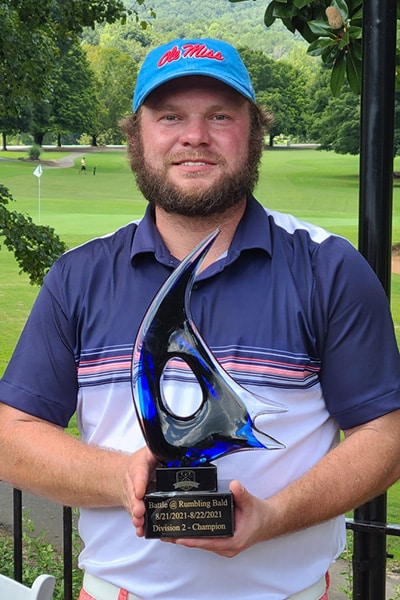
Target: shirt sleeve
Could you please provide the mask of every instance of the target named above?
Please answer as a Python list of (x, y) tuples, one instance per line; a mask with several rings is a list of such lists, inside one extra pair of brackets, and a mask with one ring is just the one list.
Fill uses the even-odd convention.
[(46, 277), (45, 282), (40, 291), (0, 384), (0, 401), (36, 417), (44, 419), (62, 427), (66, 427), (76, 408), (78, 386), (77, 379), (77, 372), (74, 354), (74, 335), (73, 324), (67, 319), (60, 302), (46, 282), (53, 281), (53, 289), (57, 278), (54, 273), (58, 267), (54, 266)]
[(315, 311), (319, 330), (319, 350), (322, 364), (321, 373), (321, 383), (328, 410), (336, 419), (342, 429), (347, 429), (364, 423), (400, 408), (400, 359), (389, 304), (384, 289), (368, 263), (348, 242), (340, 238), (331, 238), (320, 246), (316, 259)]

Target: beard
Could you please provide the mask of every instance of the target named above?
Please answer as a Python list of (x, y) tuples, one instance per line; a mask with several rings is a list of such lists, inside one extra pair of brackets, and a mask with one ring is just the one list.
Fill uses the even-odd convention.
[[(204, 191), (194, 185), (192, 190), (186, 190), (168, 180), (168, 166), (177, 160), (195, 160), (196, 158), (209, 158), (223, 167), (227, 166), (224, 158), (212, 156), (205, 157), (203, 152), (197, 157), (195, 150), (172, 157), (166, 157), (163, 168), (156, 169), (146, 163), (141, 134), (130, 144), (129, 153), (132, 170), (135, 174), (137, 184), (140, 190), (150, 205), (159, 207), (168, 213), (189, 217), (208, 217), (222, 213), (238, 204), (252, 192), (258, 179), (258, 173), (260, 158), (259, 147), (250, 143), (247, 154), (234, 172), (230, 173), (224, 172)], [(198, 177), (195, 172), (187, 175), (187, 179), (192, 179), (194, 183)]]

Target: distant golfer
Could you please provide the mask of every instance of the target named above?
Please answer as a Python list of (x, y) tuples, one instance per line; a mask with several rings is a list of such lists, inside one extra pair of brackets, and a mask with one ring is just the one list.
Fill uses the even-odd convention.
[(79, 169), (78, 173), (84, 172), (85, 176), (87, 174), (86, 165), (85, 157), (82, 157), (80, 164), (80, 171)]

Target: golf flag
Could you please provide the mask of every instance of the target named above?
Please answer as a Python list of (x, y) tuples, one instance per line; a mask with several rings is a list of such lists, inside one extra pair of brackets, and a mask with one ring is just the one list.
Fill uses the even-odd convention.
[(33, 172), (33, 176), (34, 174), (38, 179), (38, 219), (40, 223), (40, 213), (41, 209), (40, 206), (41, 202), (40, 197), (40, 176), (41, 178), (43, 171), (42, 166), (43, 165), (39, 164), (38, 165)]
[(43, 170), (41, 164), (39, 164), (35, 169), (33, 172), (33, 176), (34, 175), (39, 178), (40, 178), (43, 172)]

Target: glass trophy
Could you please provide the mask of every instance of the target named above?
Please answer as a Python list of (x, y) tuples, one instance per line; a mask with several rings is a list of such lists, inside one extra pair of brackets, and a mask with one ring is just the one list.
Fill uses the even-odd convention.
[[(149, 485), (145, 498), (145, 538), (180, 537), (226, 537), (234, 534), (234, 504), (228, 481), (218, 481), (217, 468), (213, 461), (232, 452), (251, 449), (267, 450), (285, 448), (282, 443), (257, 429), (256, 418), (260, 415), (287, 411), (285, 406), (256, 396), (235, 382), (218, 362), (203, 339), (193, 320), (190, 309), (190, 300), (194, 281), (206, 254), (220, 232), (216, 230), (207, 237), (184, 259), (159, 290), (144, 316), (135, 341), (132, 359), (132, 390), (135, 408), (146, 443), (161, 465), (156, 470), (156, 480)], [(174, 358), (183, 360), (192, 372), (201, 391), (201, 401), (192, 414), (180, 415), (171, 410), (163, 392), (163, 374), (167, 364)]]

